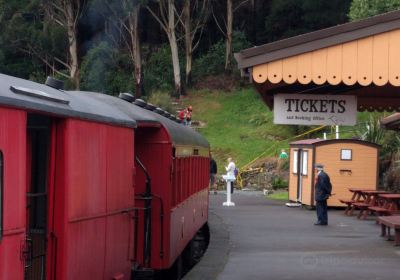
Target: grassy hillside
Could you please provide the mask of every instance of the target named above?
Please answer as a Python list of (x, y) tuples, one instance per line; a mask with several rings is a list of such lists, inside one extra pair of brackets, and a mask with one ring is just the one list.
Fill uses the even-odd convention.
[(276, 155), (280, 149), (288, 147), (287, 141), (283, 141), (293, 136), (294, 132), (294, 127), (273, 124), (273, 115), (252, 87), (229, 92), (213, 91), (199, 91), (191, 92), (189, 96), (182, 102), (187, 105), (191, 104), (194, 110), (193, 115), (193, 119), (203, 122), (206, 125), (198, 130), (210, 141), (212, 151), (220, 166), (224, 160), (229, 157), (233, 158), (239, 167), (242, 166), (266, 151), (270, 155)]
[[(221, 167), (225, 164), (228, 157), (232, 157), (240, 168), (263, 153), (267, 156), (278, 156), (281, 149), (289, 147), (288, 143), (294, 141), (294, 137), (304, 131), (312, 129), (314, 127), (302, 127), (286, 125), (273, 125), (273, 114), (263, 102), (258, 93), (250, 86), (246, 88), (234, 90), (227, 92), (212, 90), (191, 91), (187, 97), (182, 100), (183, 105), (193, 105), (193, 120), (204, 123), (204, 127), (198, 129), (210, 142), (212, 151), (214, 156)], [(356, 131), (356, 127), (340, 127), (341, 138), (349, 138), (354, 136)], [(323, 131), (328, 132), (328, 138), (335, 138), (334, 127), (327, 127), (322, 131), (318, 131), (309, 137), (323, 137)], [(358, 120), (361, 123), (368, 119), (370, 113), (365, 112), (358, 115)], [(304, 136), (298, 139), (307, 138)]]

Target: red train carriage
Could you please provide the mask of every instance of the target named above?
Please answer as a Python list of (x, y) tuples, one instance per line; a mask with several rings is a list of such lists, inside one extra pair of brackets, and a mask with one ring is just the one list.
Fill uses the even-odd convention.
[[(135, 255), (139, 273), (143, 269), (160, 270), (170, 268), (177, 259), (199, 229), (207, 223), (208, 213), (209, 152), (209, 145), (207, 141), (192, 129), (160, 115), (157, 116), (160, 125), (149, 126), (146, 122), (138, 121), (136, 135), (135, 148), (137, 157), (146, 169), (145, 173), (137, 161), (136, 194), (136, 206), (146, 208), (151, 207), (151, 220), (144, 209), (139, 216), (139, 222)], [(162, 112), (153, 106), (138, 100), (134, 103), (150, 110)], [(146, 179), (151, 181), (151, 189), (146, 189)], [(147, 203), (151, 197), (151, 203)]]
[(129, 279), (132, 266), (157, 270), (170, 267), (197, 231), (207, 221), (208, 143), (193, 131), (155, 113), (116, 98), (100, 94), (62, 91), (46, 86), (0, 74), (0, 279)]

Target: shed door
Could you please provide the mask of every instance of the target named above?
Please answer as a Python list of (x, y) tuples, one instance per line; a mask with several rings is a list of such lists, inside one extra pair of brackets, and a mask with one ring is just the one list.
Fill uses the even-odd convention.
[(296, 151), (294, 151), (295, 173), (297, 173), (298, 177), (297, 178), (297, 200), (298, 202), (302, 202), (303, 183), (304, 176), (307, 176), (308, 168), (308, 151), (306, 150), (300, 149)]

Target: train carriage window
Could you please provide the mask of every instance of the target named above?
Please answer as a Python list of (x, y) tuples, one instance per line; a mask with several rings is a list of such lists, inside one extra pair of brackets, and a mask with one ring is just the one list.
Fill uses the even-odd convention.
[(0, 240), (2, 239), (3, 231), (3, 154), (1, 150), (0, 152)]

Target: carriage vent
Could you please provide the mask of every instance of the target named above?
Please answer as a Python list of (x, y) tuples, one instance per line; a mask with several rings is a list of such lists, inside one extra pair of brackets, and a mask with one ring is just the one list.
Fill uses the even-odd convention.
[(46, 80), (45, 85), (46, 85), (50, 87), (54, 88), (58, 90), (63, 90), (64, 88), (64, 82), (60, 80), (58, 80), (49, 76), (48, 76)]
[(154, 105), (150, 103), (147, 103), (146, 107), (145, 105), (145, 109), (152, 111), (155, 111), (157, 107)]
[(132, 94), (128, 93), (120, 93), (119, 96), (119, 98), (126, 101), (131, 103), (135, 101), (135, 97)]
[(146, 107), (147, 104), (144, 100), (140, 99), (136, 99), (134, 103), (136, 105), (143, 108)]
[(42, 91), (34, 89), (22, 87), (10, 86), (10, 90), (16, 94), (18, 94), (37, 98), (54, 102), (65, 104), (69, 104), (69, 101), (61, 97), (56, 97)]
[(160, 115), (163, 115), (163, 109), (162, 109), (158, 107), (155, 109), (155, 112)]

